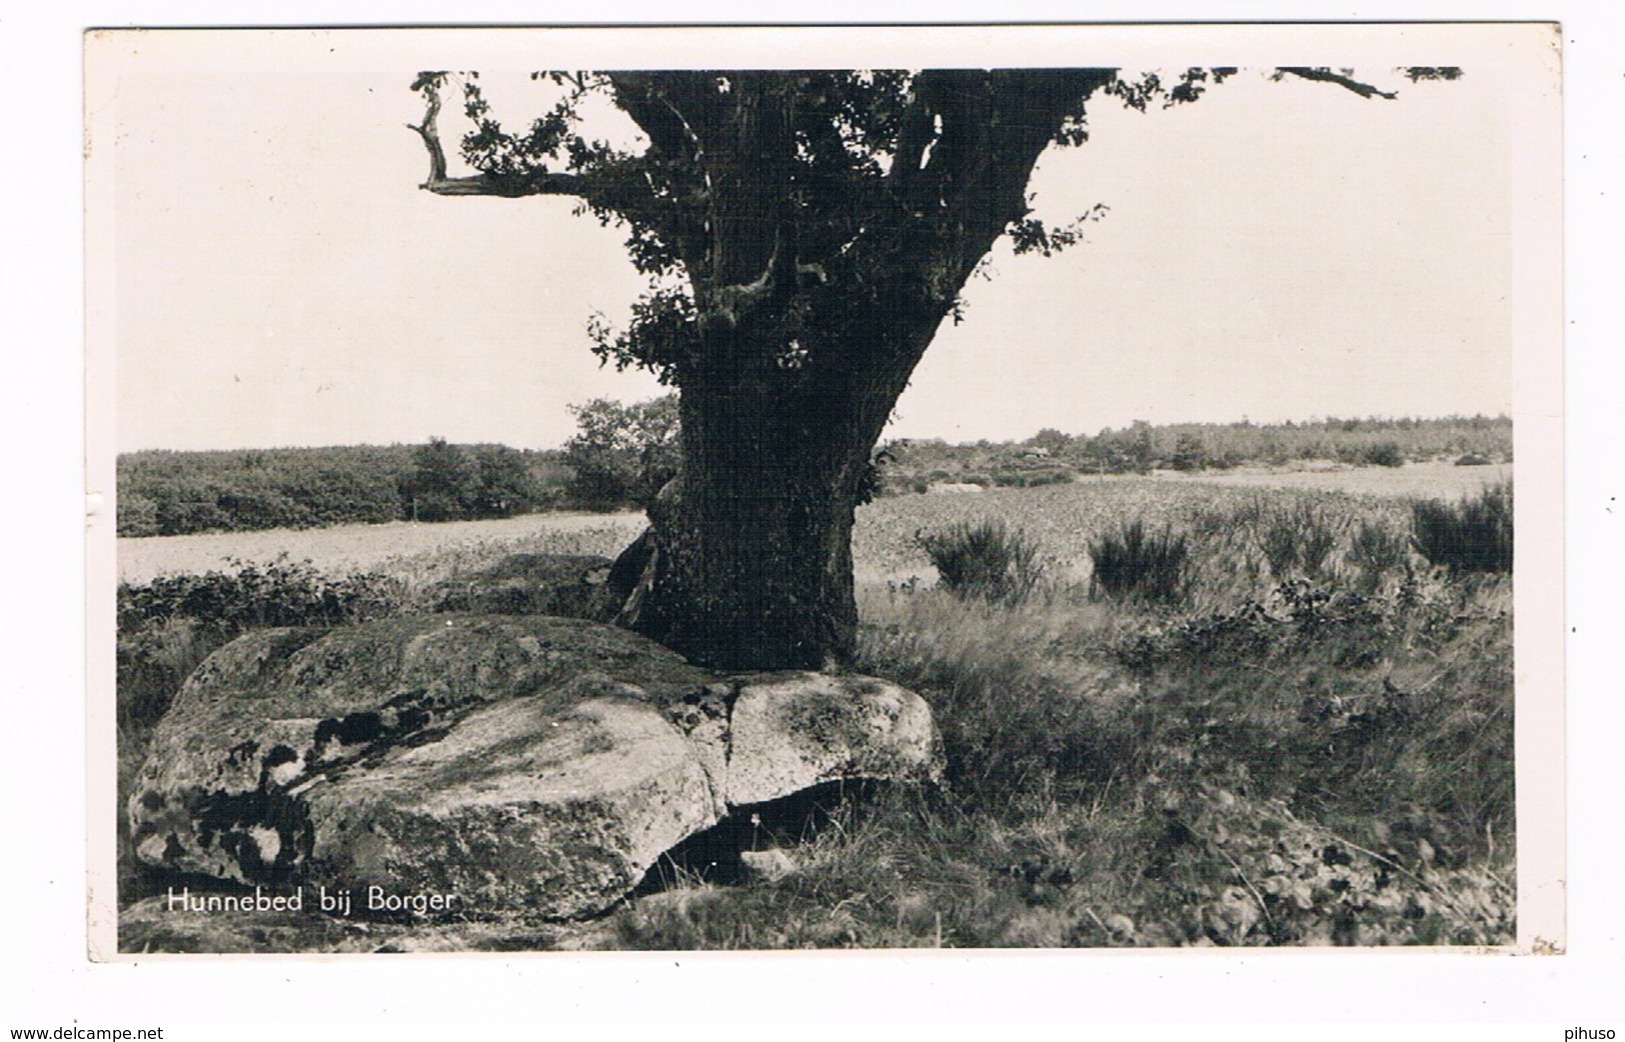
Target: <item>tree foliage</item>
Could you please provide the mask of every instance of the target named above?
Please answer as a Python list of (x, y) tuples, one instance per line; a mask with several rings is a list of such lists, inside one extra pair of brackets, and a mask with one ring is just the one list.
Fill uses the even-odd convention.
[(541, 500), (541, 491), (523, 452), (504, 445), (489, 444), (476, 446), (471, 450), (479, 478), (479, 486), (474, 496), (472, 510), (475, 517), (482, 518), (508, 517), (529, 509)]
[(670, 394), (647, 401), (628, 405), (609, 399), (595, 399), (573, 409), (580, 430), (566, 443), (563, 461), (576, 471), (569, 485), (570, 496), (580, 503), (597, 506), (647, 505), (678, 470), (678, 418), (677, 397)]
[(414, 451), (414, 472), (404, 492), (410, 504), (409, 516), (415, 520), (440, 521), (461, 519), (472, 512), (481, 487), (478, 464), (461, 446), (451, 444), (444, 438), (433, 437)]

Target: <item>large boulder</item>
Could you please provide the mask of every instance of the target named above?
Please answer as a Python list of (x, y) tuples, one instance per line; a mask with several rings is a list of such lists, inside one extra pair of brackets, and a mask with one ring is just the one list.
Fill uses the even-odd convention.
[(435, 612), (551, 615), (609, 621), (625, 598), (609, 584), (613, 562), (601, 556), (536, 553), (522, 553), (507, 556), (486, 569), (440, 581), (430, 588), (430, 599)]
[(700, 670), (655, 643), (602, 623), (545, 616), (442, 615), (386, 620), (352, 628), (259, 630), (221, 649), (194, 672), (157, 730), (127, 805), (136, 855), (184, 880), (212, 877), (282, 895), (302, 894), (306, 910), (466, 919), (516, 912), (566, 919), (603, 910), (635, 886), (663, 852), (723, 819), (735, 807), (773, 800), (825, 782), (853, 778), (917, 781), (938, 778), (942, 758), (928, 709), (915, 694), (874, 678), (801, 673), (731, 676)]

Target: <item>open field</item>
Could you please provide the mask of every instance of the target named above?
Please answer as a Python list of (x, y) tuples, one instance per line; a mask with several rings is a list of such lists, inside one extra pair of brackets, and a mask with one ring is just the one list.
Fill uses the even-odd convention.
[[(1510, 468), (1412, 464), (1407, 467), (1118, 476), (1038, 487), (886, 497), (860, 510), (854, 541), (861, 625), (858, 670), (906, 684), (931, 703), (948, 755), (948, 785), (939, 790), (855, 790), (770, 834), (796, 868), (774, 881), (714, 878), (704, 864), (664, 864), (642, 894), (557, 942), (574, 947), (645, 948), (1510, 944), (1516, 927), (1511, 575), (1431, 567), (1411, 542), (1413, 496), (1456, 502), (1510, 476)], [(120, 541), (123, 578), (227, 568), (224, 559), (310, 561), (369, 613), (406, 610), (414, 589), (519, 550), (612, 554), (640, 530), (642, 515), (551, 515), (484, 522), (373, 526)], [(1016, 598), (944, 590), (916, 534), (999, 520), (1034, 548), (1038, 581)], [(1189, 546), (1176, 595), (1157, 601), (1094, 589), (1091, 545), (1135, 521)], [(208, 620), (162, 623), (120, 635), (122, 707), (126, 659), (170, 687), (213, 646)], [(144, 723), (121, 738), (121, 775), (128, 778), (142, 749)], [(313, 590), (320, 582), (296, 570), (277, 581)], [(349, 579), (358, 569), (382, 573), (379, 587)], [(126, 862), (132, 895), (147, 885)]]
[[(1161, 521), (1214, 501), (1242, 502), (1250, 490), (1273, 488), (1341, 492), (1372, 497), (1434, 496), (1453, 500), (1511, 476), (1512, 466), (1460, 467), (1435, 461), (1398, 468), (1246, 468), (1188, 473), (1158, 472), (1151, 476), (1113, 475), (1035, 489), (991, 489), (978, 493), (891, 496), (859, 509), (854, 550), (859, 581), (883, 582), (915, 574), (930, 577), (930, 565), (912, 540), (915, 530), (968, 518), (1006, 516), (1018, 525), (1032, 525), (1050, 555), (1074, 568), (1083, 537), (1105, 514), (1141, 508)], [(118, 539), (118, 580), (143, 583), (159, 575), (193, 573), (227, 567), (229, 560), (266, 562), (283, 555), (332, 574), (420, 566), (436, 556), (465, 560), (503, 552), (544, 551), (613, 555), (643, 529), (642, 513), (605, 514), (554, 512), (496, 520), (417, 524), (402, 522), (296, 530), (274, 530)], [(1213, 485), (1228, 492), (1204, 491)]]
[(403, 522), (296, 530), (274, 530), (118, 539), (118, 580), (125, 582), (144, 583), (159, 575), (191, 573), (227, 567), (229, 560), (265, 562), (284, 554), (294, 561), (309, 561), (324, 572), (339, 573), (374, 570), (399, 561), (437, 554), (457, 555), (490, 546), (511, 547), (514, 553), (542, 540), (561, 552), (613, 554), (639, 534), (645, 522), (642, 513), (605, 514), (560, 512), (524, 515), (507, 519), (418, 524)]
[(1159, 472), (1154, 476), (1169, 481), (1266, 488), (1293, 488), (1389, 497), (1410, 496), (1456, 498), (1477, 493), (1487, 484), (1510, 480), (1513, 475), (1513, 465), (1457, 466), (1447, 460), (1405, 464), (1397, 468), (1330, 465), (1318, 466), (1260, 467), (1246, 466), (1227, 471)]
[(1087, 579), (1089, 568), (1085, 547), (1087, 540), (1125, 519), (1139, 518), (1151, 526), (1180, 528), (1216, 512), (1246, 508), (1264, 499), (1283, 502), (1327, 500), (1401, 526), (1406, 516), (1405, 500), (1413, 496), (1457, 500), (1511, 476), (1511, 466), (1463, 467), (1434, 463), (1393, 468), (1244, 470), (1182, 474), (1162, 471), (1149, 476), (1122, 475), (1083, 479), (1069, 484), (889, 497), (860, 509), (853, 540), (858, 582), (900, 582), (912, 575), (930, 581), (935, 575), (913, 535), (959, 522), (1001, 518), (1034, 539), (1050, 565), (1075, 582)]

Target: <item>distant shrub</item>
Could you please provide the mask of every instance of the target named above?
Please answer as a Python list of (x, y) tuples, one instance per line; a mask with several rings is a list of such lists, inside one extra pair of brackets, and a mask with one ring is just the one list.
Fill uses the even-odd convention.
[(1160, 533), (1147, 534), (1143, 523), (1138, 520), (1124, 524), (1118, 532), (1110, 532), (1089, 543), (1088, 550), (1093, 563), (1092, 585), (1114, 596), (1135, 595), (1151, 601), (1171, 602), (1183, 597), (1187, 583), (1188, 546), (1185, 535), (1174, 536), (1167, 527)]
[(1486, 487), (1477, 497), (1454, 504), (1436, 500), (1423, 500), (1412, 503), (1412, 535), (1416, 549), (1434, 565), (1446, 567), (1455, 572), (1511, 572), (1513, 563), (1514, 535), (1513, 487), (1510, 481)]
[(963, 479), (964, 483), (976, 485), (984, 488), (993, 483), (992, 480), (988, 475), (979, 473), (967, 474)]
[(559, 491), (573, 472), (552, 453), (516, 450), (499, 445), (455, 446), (435, 437), (428, 445), (356, 446), (191, 452), (150, 451), (120, 455), (117, 465), (118, 535), (130, 537), (390, 522), (398, 519), (443, 520), (508, 516), (559, 503)]
[(1175, 471), (1189, 471), (1202, 469), (1208, 465), (1206, 448), (1200, 436), (1186, 432), (1178, 434), (1174, 450), (1167, 460)]
[(527, 465), (523, 452), (502, 445), (482, 445), (474, 448), (472, 454), (479, 476), (479, 485), (473, 497), (470, 512), (476, 518), (500, 518), (512, 516), (542, 501), (544, 492)]
[(1401, 467), (1405, 461), (1404, 452), (1397, 441), (1382, 441), (1367, 446), (1362, 452), (1362, 461), (1367, 464), (1388, 467)]
[(1457, 458), (1454, 463), (1455, 466), (1482, 466), (1491, 464), (1491, 460), (1484, 456), (1473, 453), (1467, 453)]
[(1326, 512), (1308, 503), (1301, 503), (1294, 507), (1276, 510), (1260, 521), (1259, 543), (1273, 577), (1283, 578), (1298, 572), (1312, 577), (1321, 574), (1328, 556), (1337, 543), (1339, 532), (1337, 525)]
[(679, 404), (676, 393), (629, 405), (611, 399), (596, 399), (572, 408), (579, 430), (564, 446), (563, 461), (575, 471), (567, 489), (572, 500), (594, 509), (623, 505), (647, 506), (678, 470), (680, 427)]
[(440, 437), (431, 437), (426, 444), (417, 447), (413, 454), (413, 471), (403, 488), (403, 496), (408, 506), (408, 516), (414, 520), (429, 521), (460, 520), (471, 514), (480, 489), (479, 465), (468, 452)]
[(978, 523), (961, 522), (943, 531), (916, 534), (917, 541), (939, 573), (939, 583), (956, 596), (967, 599), (979, 598), (998, 603), (1020, 603), (1029, 597), (1042, 577), (1043, 567), (1039, 561), (1037, 544), (1019, 530), (1008, 529), (1002, 521), (986, 521)]

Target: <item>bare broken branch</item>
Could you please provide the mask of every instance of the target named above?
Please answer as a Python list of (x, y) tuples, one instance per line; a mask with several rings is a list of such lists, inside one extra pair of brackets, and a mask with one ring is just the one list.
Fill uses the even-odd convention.
[(1336, 73), (1324, 68), (1296, 67), (1279, 67), (1277, 71), (1313, 81), (1333, 83), (1366, 98), (1376, 96), (1391, 100), (1397, 97), (1397, 93), (1381, 91), (1374, 86), (1357, 81), (1347, 76)]
[(429, 178), (421, 187), (427, 188), (432, 184), (445, 181), (447, 176), (446, 158), (438, 136), (437, 124), (441, 103), (437, 87), (430, 81), (420, 80), (426, 99), (426, 110), (422, 125), (407, 124), (408, 128), (418, 133), (423, 140), (430, 157), (431, 164)]

